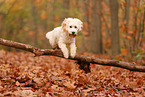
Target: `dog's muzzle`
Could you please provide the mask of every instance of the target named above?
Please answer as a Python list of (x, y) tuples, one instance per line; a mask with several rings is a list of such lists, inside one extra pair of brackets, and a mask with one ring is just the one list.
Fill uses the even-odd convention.
[(76, 37), (75, 31), (74, 33), (73, 31), (71, 35), (70, 33), (69, 36), (74, 38), (75, 37)]

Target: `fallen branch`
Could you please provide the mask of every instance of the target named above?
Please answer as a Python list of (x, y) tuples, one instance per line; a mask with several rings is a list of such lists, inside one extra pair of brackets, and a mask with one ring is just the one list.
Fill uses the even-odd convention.
[[(137, 65), (131, 63), (120, 61), (112, 60), (102, 59), (94, 57), (92, 57), (81, 55), (76, 55), (75, 58), (70, 58), (68, 59), (76, 60), (79, 62), (77, 63), (81, 65), (81, 66), (86, 63), (88, 65), (86, 66), (85, 64), (85, 68), (86, 67), (88, 68), (86, 72), (89, 72), (90, 71), (89, 67), (90, 63), (103, 65), (107, 66), (111, 66), (118, 67), (130, 70), (132, 71), (145, 72), (145, 66)], [(32, 46), (28, 44), (24, 44), (8, 40), (7, 40), (0, 38), (0, 45), (2, 45), (15, 48), (27, 51), (35, 54), (35, 56), (50, 55), (51, 55), (64, 58), (61, 51), (60, 50), (44, 49), (40, 49)]]

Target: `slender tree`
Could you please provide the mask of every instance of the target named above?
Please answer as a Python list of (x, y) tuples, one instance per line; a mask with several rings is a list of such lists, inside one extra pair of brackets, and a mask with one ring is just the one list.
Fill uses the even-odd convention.
[(36, 7), (33, 3), (33, 0), (30, 0), (31, 8), (31, 13), (33, 21), (34, 26), (33, 27), (34, 32), (35, 30), (34, 41), (34, 45), (38, 45), (38, 32), (39, 34), (38, 29), (38, 22), (39, 18), (38, 20), (38, 15)]
[(89, 29), (90, 31), (89, 27), (90, 29), (89, 25), (90, 27), (89, 23), (90, 25), (89, 18), (90, 18), (89, 11), (89, 0), (84, 0), (83, 3), (83, 14), (84, 12), (83, 17), (84, 29), (82, 37), (82, 42), (81, 49), (80, 49), (82, 52), (87, 51), (86, 45), (87, 46), (89, 44), (87, 38), (87, 36), (85, 34), (90, 32)]
[(54, 20), (54, 13), (55, 9), (54, 2), (55, 4), (54, 0), (51, 0), (49, 4), (48, 3), (49, 8), (48, 11), (49, 9), (48, 21), (46, 21), (50, 23), (48, 23), (49, 29), (50, 30), (52, 30), (54, 27), (54, 22), (53, 24)]
[(126, 29), (127, 32), (128, 29), (129, 18), (129, 14), (130, 10), (129, 11), (130, 7), (130, 0), (125, 0), (126, 4), (125, 9), (125, 13), (124, 20), (126, 21), (125, 25)]
[[(128, 26), (129, 22), (129, 18), (130, 6), (130, 0), (125, 0), (126, 6), (125, 5), (125, 10), (124, 21), (126, 21), (125, 24), (125, 32), (126, 36), (128, 35), (129, 25)], [(127, 37), (124, 39), (124, 45), (128, 50), (129, 51), (131, 52), (131, 45), (128, 44), (130, 44), (130, 40), (127, 39)]]
[(101, 27), (101, 0), (92, 0), (92, 20), (91, 24), (92, 22), (91, 26), (92, 26), (90, 37), (90, 49), (93, 53), (97, 53), (98, 54), (102, 53), (102, 36), (101, 32), (102, 34)]
[(120, 54), (120, 38), (119, 31), (118, 16), (118, 0), (110, 0), (110, 4), (111, 18), (111, 48), (112, 52), (111, 50), (113, 56), (119, 54)]

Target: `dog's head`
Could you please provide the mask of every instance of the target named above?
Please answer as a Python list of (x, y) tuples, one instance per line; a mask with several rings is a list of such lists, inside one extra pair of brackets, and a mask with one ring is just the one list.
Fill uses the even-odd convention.
[(83, 24), (79, 19), (75, 18), (65, 18), (65, 19), (62, 23), (62, 28), (64, 32), (69, 34), (69, 36), (74, 38), (78, 33), (82, 31), (83, 25)]

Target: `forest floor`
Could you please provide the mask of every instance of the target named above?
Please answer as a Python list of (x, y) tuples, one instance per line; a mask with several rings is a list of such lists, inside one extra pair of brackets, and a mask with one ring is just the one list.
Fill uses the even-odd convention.
[[(67, 59), (51, 56), (42, 56), (34, 57), (34, 55), (30, 53), (24, 52), (9, 52), (2, 50), (0, 50), (0, 97), (6, 96), (15, 97), (50, 97), (87, 97), (99, 96), (102, 97), (126, 97), (130, 96), (137, 97), (145, 97), (145, 73), (139, 72), (135, 72), (116, 67), (107, 66), (103, 66), (95, 64), (91, 64), (91, 71), (90, 73), (86, 73), (82, 70), (80, 70), (78, 65), (75, 61)], [(110, 57), (108, 56), (102, 55), (102, 58), (110, 59)], [(96, 56), (97, 58), (97, 55), (93, 55), (91, 56)]]

